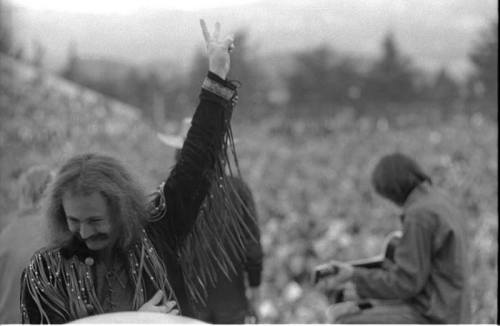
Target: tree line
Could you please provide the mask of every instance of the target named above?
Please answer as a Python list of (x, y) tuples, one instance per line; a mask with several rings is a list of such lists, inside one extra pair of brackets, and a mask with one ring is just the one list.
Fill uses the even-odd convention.
[[(498, 100), (498, 21), (492, 21), (479, 33), (469, 52), (469, 60), (473, 69), (464, 79), (458, 80), (444, 67), (432, 73), (422, 69), (400, 47), (394, 33), (388, 32), (380, 42), (380, 53), (378, 57), (368, 60), (338, 51), (330, 46), (324, 45), (268, 60), (251, 54), (248, 31), (242, 30), (235, 34), (236, 49), (232, 54), (232, 76), (236, 76), (244, 89), (240, 95), (239, 105), (243, 115), (258, 119), (270, 112), (280, 112), (293, 117), (298, 116), (333, 114), (345, 108), (350, 108), (359, 113), (380, 111), (389, 108), (402, 112), (408, 112), (418, 107), (429, 107), (448, 112), (477, 109), (496, 111)], [(170, 118), (177, 119), (190, 114), (194, 108), (200, 83), (207, 68), (203, 50), (199, 49), (193, 58), (190, 71), (186, 74), (160, 72), (156, 69), (147, 67), (118, 65), (108, 60), (92, 63), (78, 54), (76, 47), (73, 43), (69, 48), (65, 65), (60, 74), (65, 78), (140, 108), (147, 119), (154, 121)], [(20, 56), (19, 49), (15, 49), (8, 24), (2, 23), (0, 38), (0, 51)], [(30, 59), (34, 65), (42, 65), (44, 49), (38, 44), (37, 57)], [(90, 73), (93, 64), (95, 69), (101, 69), (105, 73)], [(285, 69), (272, 69), (274, 65), (286, 65)]]

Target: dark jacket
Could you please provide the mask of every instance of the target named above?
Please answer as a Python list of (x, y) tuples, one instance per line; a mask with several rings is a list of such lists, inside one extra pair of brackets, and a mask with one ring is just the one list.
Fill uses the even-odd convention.
[[(231, 323), (244, 323), (244, 318), (249, 308), (249, 304), (245, 293), (247, 284), (250, 287), (256, 287), (260, 286), (263, 266), (263, 253), (260, 241), (260, 230), (258, 225), (257, 214), (253, 197), (249, 188), (241, 178), (233, 177), (229, 177), (229, 181), (236, 191), (235, 193), (240, 199), (233, 198), (233, 202), (242, 202), (245, 207), (238, 208), (244, 211), (241, 215), (243, 217), (242, 221), (249, 232), (245, 234), (244, 257), (241, 257), (230, 250), (226, 250), (230, 255), (235, 267), (235, 271), (231, 271), (227, 277), (222, 271), (218, 272), (216, 284), (208, 285), (207, 292), (206, 304), (199, 304), (197, 308), (198, 314), (198, 318), (207, 322), (228, 324)], [(224, 243), (225, 247), (231, 246), (226, 240)]]
[(355, 268), (353, 280), (359, 295), (365, 298), (388, 299), (400, 299), (413, 306), (433, 323), (448, 323), (453, 324), (470, 322), (470, 297), (468, 279), (467, 249), (466, 245), (465, 222), (459, 211), (455, 208), (445, 196), (428, 184), (424, 183), (417, 187), (410, 195), (404, 206), (403, 225), (403, 236), (395, 251), (395, 264), (391, 265), (387, 270), (379, 269), (375, 271), (361, 268)]
[[(200, 95), (200, 102), (193, 117), (192, 124), (181, 152), (181, 156), (161, 189), (163, 193), (162, 202), (156, 197), (151, 204), (158, 209), (153, 210), (156, 214), (160, 211), (160, 217), (156, 216), (145, 228), (147, 235), (167, 270), (167, 278), (172, 288), (183, 315), (188, 316), (193, 316), (192, 307), (180, 264), (180, 257), (179, 253), (184, 240), (193, 228), (201, 205), (205, 198), (209, 188), (211, 178), (214, 174), (217, 163), (223, 148), (224, 135), (227, 130), (232, 112), (232, 104), (231, 99), (216, 95), (216, 91), (209, 91), (203, 88)], [(65, 312), (66, 318), (51, 313), (50, 295), (46, 297), (47, 301), (35, 303), (26, 286), (23, 286), (22, 303), (21, 307), (24, 312), (24, 323), (59, 323), (68, 322), (76, 318)], [(82, 265), (85, 259), (90, 253), (77, 244), (71, 244), (66, 247), (53, 249), (58, 252), (49, 254), (58, 259), (72, 259), (77, 258)], [(207, 78), (216, 83), (215, 88), (223, 88), (227, 94), (228, 90), (235, 91), (235, 87), (229, 82), (225, 81), (210, 72)], [(154, 295), (157, 290), (149, 280), (144, 279), (146, 292), (145, 297), (149, 299)], [(45, 252), (41, 252), (32, 259), (43, 259)], [(41, 303), (46, 314), (42, 316), (38, 308)], [(67, 285), (64, 290), (56, 289), (56, 291), (69, 291)], [(95, 314), (89, 310), (88, 315)], [(24, 283), (30, 282), (24, 278)]]

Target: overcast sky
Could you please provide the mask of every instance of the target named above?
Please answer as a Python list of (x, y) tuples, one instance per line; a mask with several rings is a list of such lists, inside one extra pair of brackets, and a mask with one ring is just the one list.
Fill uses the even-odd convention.
[(10, 2), (16, 5), (27, 8), (63, 11), (68, 12), (93, 13), (129, 13), (144, 9), (164, 9), (192, 11), (196, 10), (221, 7), (232, 7), (259, 1), (259, 0), (183, 0), (126, 0), (10, 0)]
[(401, 48), (421, 65), (432, 69), (444, 66), (459, 74), (468, 69), (468, 53), (479, 33), (492, 19), (497, 19), (498, 4), (496, 0), (242, 0), (143, 0), (139, 1), (125, 0), (9, 0), (21, 9), (15, 10), (15, 31), (28, 52), (36, 40), (46, 47), (47, 63), (51, 66), (64, 63), (70, 41), (76, 43), (79, 54), (109, 57), (136, 63), (142, 63), (154, 60), (169, 60), (180, 67), (188, 65), (194, 53), (203, 43), (198, 22), (199, 18), (205, 18), (210, 25), (218, 20), (222, 23), (223, 31), (232, 31), (243, 28), (248, 32), (255, 53), (289, 52), (325, 44), (341, 51), (353, 52), (365, 56), (376, 56), (380, 51), (380, 42), (385, 33), (392, 29)]

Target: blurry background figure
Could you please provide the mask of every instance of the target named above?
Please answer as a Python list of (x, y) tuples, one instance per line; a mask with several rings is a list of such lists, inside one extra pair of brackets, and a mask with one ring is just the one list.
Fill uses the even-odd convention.
[(19, 177), (18, 209), (16, 213), (11, 215), (10, 222), (0, 234), (0, 323), (15, 324), (21, 323), (21, 316), (19, 306), (20, 286), (21, 272), (27, 265), (33, 253), (44, 245), (43, 234), (41, 231), (42, 219), (40, 208), (41, 200), (48, 185), (52, 179), (52, 173), (47, 167), (41, 166), (35, 166), (30, 168)]
[[(223, 243), (230, 256), (236, 271), (229, 271), (229, 275), (225, 275), (222, 269), (218, 271), (215, 284), (206, 284), (207, 291), (206, 304), (198, 303), (196, 307), (196, 317), (206, 322), (221, 324), (233, 324), (254, 323), (258, 321), (256, 310), (259, 297), (259, 288), (261, 281), (263, 254), (260, 238), (260, 233), (254, 199), (251, 191), (247, 184), (238, 176), (227, 176), (228, 180), (235, 191), (234, 196), (240, 197), (230, 199), (233, 203), (242, 202), (244, 207), (237, 207), (243, 211), (245, 226), (249, 231), (245, 239), (245, 251), (243, 259), (230, 248), (231, 244), (225, 236)], [(182, 122), (177, 135), (158, 134), (158, 138), (165, 144), (176, 150), (176, 161), (192, 120), (186, 117)]]
[(356, 299), (359, 305), (345, 303), (332, 307), (329, 312), (334, 319), (330, 322), (353, 324), (447, 324), (470, 323), (471, 318), (470, 305), (470, 291), (468, 282), (469, 268), (467, 257), (467, 243), (465, 219), (450, 198), (434, 185), (431, 179), (413, 159), (400, 153), (393, 153), (380, 159), (372, 174), (372, 183), (377, 194), (401, 208), (402, 237), (395, 246), (393, 262), (388, 261), (379, 268), (371, 268), (357, 267), (347, 263), (332, 262), (338, 269), (338, 273), (332, 276), (330, 285), (335, 288), (352, 280)]

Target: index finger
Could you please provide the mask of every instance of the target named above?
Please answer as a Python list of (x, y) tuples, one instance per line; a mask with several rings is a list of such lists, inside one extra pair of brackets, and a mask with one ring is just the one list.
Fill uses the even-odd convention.
[(218, 40), (220, 33), (220, 23), (218, 22), (216, 22), (215, 27), (214, 36), (213, 34), (214, 38), (214, 39)]
[(165, 304), (166, 309), (167, 307), (167, 311), (169, 311), (176, 307), (176, 301), (168, 301)]
[(207, 43), (207, 45), (210, 39), (210, 35), (209, 33), (205, 22), (204, 19), (200, 19), (200, 24), (204, 38)]

